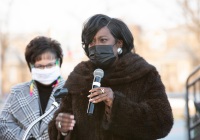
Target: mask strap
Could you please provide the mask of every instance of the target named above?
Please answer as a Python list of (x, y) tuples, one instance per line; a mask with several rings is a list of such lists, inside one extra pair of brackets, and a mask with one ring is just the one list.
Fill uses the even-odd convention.
[(29, 64), (31, 68), (34, 68), (34, 65), (30, 63)]
[(58, 86), (59, 82), (61, 81), (61, 77), (59, 76), (56, 81), (56, 83), (52, 86), (53, 88), (57, 86)]
[[(32, 79), (30, 86), (30, 96), (34, 95), (33, 94), (33, 93), (34, 79), (33, 81)], [(61, 81), (61, 77), (59, 76), (56, 81), (56, 83), (52, 86), (53, 88), (57, 86), (58, 86), (59, 82)], [(60, 61), (58, 58), (56, 61), (56, 66), (59, 66), (60, 62)], [(31, 68), (34, 68), (34, 66), (30, 63)]]
[[(34, 82), (33, 84), (34, 80), (31, 80), (30, 89), (30, 93), (29, 91), (31, 98), (33, 94), (33, 88)], [(33, 67), (34, 69), (34, 65), (30, 63), (29, 64), (32, 70)]]
[[(34, 80), (32, 80), (30, 86), (30, 96), (34, 95), (33, 94), (33, 92)], [(61, 79), (60, 75), (57, 79), (55, 84), (51, 86), (53, 87), (53, 88), (57, 86), (58, 86), (59, 82), (60, 84)]]
[(30, 96), (34, 95), (33, 94), (33, 84), (34, 80), (32, 80), (30, 86)]
[(56, 66), (60, 66), (60, 59), (57, 59), (56, 62)]

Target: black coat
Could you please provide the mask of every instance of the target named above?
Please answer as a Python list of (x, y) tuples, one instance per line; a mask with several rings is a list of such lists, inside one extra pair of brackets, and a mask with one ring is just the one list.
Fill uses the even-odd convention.
[(75, 129), (69, 133), (70, 140), (152, 140), (164, 137), (170, 132), (173, 124), (173, 117), (171, 108), (165, 92), (165, 88), (155, 67), (147, 63), (143, 58), (136, 54), (129, 53), (118, 60), (113, 67), (106, 71), (101, 83), (101, 87), (110, 87), (113, 91), (115, 96), (112, 107), (111, 118), (111, 122), (104, 121), (105, 113), (105, 106), (103, 102), (95, 104), (95, 110), (94, 115), (88, 116), (87, 112), (89, 90), (91, 89), (93, 80), (93, 72), (96, 68), (90, 61), (82, 62), (76, 66), (69, 76), (65, 84), (68, 89), (70, 94), (63, 98), (62, 103), (49, 125), (49, 134), (51, 140), (60, 139), (60, 134), (56, 129), (55, 122), (55, 118), (59, 112), (69, 112), (74, 114), (76, 122)]

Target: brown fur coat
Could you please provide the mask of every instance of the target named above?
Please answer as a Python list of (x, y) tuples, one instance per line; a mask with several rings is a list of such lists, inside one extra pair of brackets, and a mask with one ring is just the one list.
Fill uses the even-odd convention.
[(109, 69), (109, 71), (104, 72), (104, 76), (101, 82), (101, 87), (110, 87), (113, 91), (115, 95), (112, 108), (111, 117), (111, 122), (104, 121), (105, 114), (104, 112), (105, 106), (103, 102), (101, 103), (95, 104), (95, 111), (93, 116), (88, 116), (86, 112), (87, 111), (89, 90), (91, 89), (93, 80), (93, 71), (96, 69), (90, 61), (82, 62), (76, 66), (69, 76), (65, 84), (69, 91), (69, 94), (62, 100), (62, 104), (55, 114), (53, 119), (49, 125), (49, 135), (51, 140), (61, 139), (60, 134), (57, 130), (55, 124), (55, 118), (59, 112), (69, 112), (74, 114), (76, 122), (74, 129), (65, 139), (76, 140), (152, 140), (164, 137), (170, 132), (173, 124), (173, 120), (172, 111), (165, 92), (165, 88), (155, 67), (147, 63), (143, 58), (136, 54), (129, 53), (118, 60), (115, 66)]

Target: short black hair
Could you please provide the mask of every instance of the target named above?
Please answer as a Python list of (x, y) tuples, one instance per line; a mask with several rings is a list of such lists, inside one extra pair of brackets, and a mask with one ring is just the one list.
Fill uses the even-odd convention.
[(123, 42), (123, 48), (122, 46), (123, 51), (122, 55), (123, 55), (131, 51), (134, 47), (134, 40), (133, 36), (131, 32), (125, 23), (119, 19), (115, 18), (112, 18), (106, 15), (101, 14), (97, 14), (93, 16), (85, 23), (84, 22), (82, 33), (82, 46), (85, 51), (86, 55), (89, 56), (89, 54), (88, 49), (89, 45), (98, 31), (102, 28), (106, 26), (110, 31), (113, 36), (116, 40), (122, 40)]
[(63, 55), (63, 51), (61, 47), (61, 44), (57, 41), (51, 38), (43, 36), (38, 36), (34, 38), (33, 38), (26, 47), (25, 54), (25, 58), (27, 63), (30, 70), (31, 72), (31, 68), (30, 64), (34, 64), (41, 56), (43, 54), (47, 52), (49, 52), (55, 55), (55, 58), (60, 60), (60, 66), (62, 65)]

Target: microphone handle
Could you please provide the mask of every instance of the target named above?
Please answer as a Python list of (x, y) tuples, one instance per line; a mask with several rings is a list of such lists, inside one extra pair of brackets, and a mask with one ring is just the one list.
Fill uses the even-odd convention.
[(94, 84), (92, 88), (96, 88), (100, 86), (95, 85)]
[[(91, 102), (88, 103), (88, 107), (87, 111), (88, 115), (92, 115), (94, 111), (95, 104)], [(100, 86), (95, 85), (94, 84), (92, 88), (96, 88)]]
[(90, 102), (89, 101), (87, 112), (88, 115), (93, 115), (94, 109), (94, 105), (95, 107), (94, 103)]

